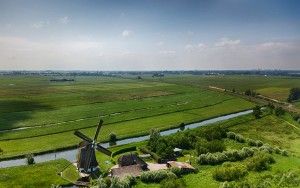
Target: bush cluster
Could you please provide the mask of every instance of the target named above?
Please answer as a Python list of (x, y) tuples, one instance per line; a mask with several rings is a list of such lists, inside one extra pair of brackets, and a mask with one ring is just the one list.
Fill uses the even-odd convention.
[(202, 164), (206, 164), (213, 165), (222, 163), (228, 161), (234, 162), (235, 161), (239, 161), (251, 156), (253, 156), (254, 152), (254, 150), (253, 148), (245, 147), (240, 150), (237, 150), (225, 151), (221, 153), (220, 152), (214, 153), (201, 154), (198, 158), (198, 163)]
[(270, 174), (263, 176), (262, 176), (257, 180), (259, 181), (252, 181), (250, 182), (249, 180), (239, 181), (238, 182), (234, 181), (230, 182), (226, 181), (220, 184), (219, 188), (252, 188), (250, 187), (257, 188), (268, 188), (275, 187), (279, 188), (284, 187), (299, 187), (300, 185), (300, 179), (298, 174), (292, 171), (287, 171), (289, 172), (281, 172), (277, 174), (274, 175)]
[(243, 143), (245, 143), (246, 140), (242, 135), (234, 133), (235, 132), (227, 132), (227, 138), (235, 140), (238, 142)]
[[(96, 184), (97, 184), (97, 187), (102, 188), (131, 188), (136, 182), (136, 178), (132, 176), (129, 175), (121, 179), (116, 177), (113, 177), (110, 179), (99, 178)], [(96, 187), (95, 185), (94, 187)]]
[(225, 163), (220, 167), (216, 168), (214, 172), (213, 173), (213, 178), (218, 181), (230, 181), (237, 180), (243, 177), (247, 174), (247, 171), (245, 167), (241, 165), (234, 165), (230, 163)]
[(136, 151), (136, 146), (130, 146), (132, 147), (123, 148), (117, 151), (112, 153), (112, 157), (113, 157), (119, 154), (132, 151)]
[(157, 171), (151, 171), (143, 172), (140, 177), (142, 182), (147, 183), (158, 183), (165, 179), (170, 178), (176, 179), (177, 177), (173, 172), (166, 170), (159, 170)]
[(160, 183), (160, 187), (163, 188), (185, 188), (186, 186), (186, 185), (183, 179), (179, 179), (169, 178), (164, 180)]
[(30, 165), (35, 164), (34, 157), (34, 155), (32, 154), (28, 154), (24, 157), (26, 157), (26, 161), (28, 165)]
[(270, 168), (270, 164), (276, 163), (273, 157), (269, 154), (263, 152), (259, 152), (250, 159), (249, 160), (247, 164), (247, 169), (250, 170), (255, 171), (259, 171), (268, 170)]
[(224, 141), (218, 140), (213, 140), (209, 142), (204, 139), (199, 139), (196, 144), (196, 146), (195, 148), (198, 155), (203, 154), (207, 154), (205, 153), (211, 152), (209, 153), (221, 152), (225, 150), (225, 146), (223, 142)]
[(273, 153), (279, 154), (284, 156), (288, 156), (288, 152), (285, 150), (283, 150), (277, 147), (274, 148), (267, 144), (262, 145), (264, 146), (259, 147), (259, 150), (264, 152), (272, 154)]
[(259, 147), (263, 145), (263, 142), (259, 140), (257, 140), (249, 139), (248, 137), (247, 142), (249, 146), (252, 146)]

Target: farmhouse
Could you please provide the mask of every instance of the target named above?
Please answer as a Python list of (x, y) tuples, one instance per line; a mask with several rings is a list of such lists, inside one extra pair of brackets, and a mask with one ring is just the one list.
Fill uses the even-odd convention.
[(191, 165), (187, 163), (183, 162), (173, 161), (168, 161), (167, 163), (167, 167), (170, 168), (174, 167), (177, 168), (178, 168), (185, 172), (191, 172), (195, 171), (195, 168)]
[(139, 157), (137, 155), (130, 153), (131, 154), (122, 155), (118, 160), (118, 165), (111, 168), (111, 176), (124, 177), (127, 175), (138, 176), (142, 173), (142, 171), (148, 170), (148, 164)]

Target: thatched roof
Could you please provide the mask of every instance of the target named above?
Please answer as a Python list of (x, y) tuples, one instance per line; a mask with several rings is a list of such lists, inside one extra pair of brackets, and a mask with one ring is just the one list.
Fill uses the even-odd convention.
[(147, 167), (147, 163), (137, 156), (137, 155), (130, 153), (131, 154), (121, 155), (123, 156), (119, 157), (118, 162), (119, 167), (129, 166), (134, 165), (139, 165), (143, 168), (141, 169), (146, 169)]
[(140, 165), (129, 165), (131, 166), (127, 166), (116, 168), (112, 168), (111, 171), (111, 175), (114, 177), (118, 177), (120, 178), (128, 176), (126, 175), (131, 175), (137, 177), (135, 176), (140, 176), (143, 170), (142, 169)]

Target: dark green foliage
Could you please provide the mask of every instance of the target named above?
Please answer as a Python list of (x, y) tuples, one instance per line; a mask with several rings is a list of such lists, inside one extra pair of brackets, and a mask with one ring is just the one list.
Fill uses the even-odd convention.
[(247, 174), (247, 171), (245, 167), (240, 165), (234, 165), (230, 163), (225, 163), (220, 167), (216, 168), (214, 172), (213, 171), (213, 176), (215, 180), (220, 181), (230, 181), (237, 180), (243, 177)]
[(222, 138), (226, 138), (227, 135), (226, 134), (227, 130), (223, 128), (219, 127), (221, 126), (215, 126), (217, 127), (212, 127), (205, 129), (204, 130), (200, 132), (200, 136), (205, 138), (209, 141), (215, 140), (216, 139), (221, 140)]
[(164, 179), (171, 178), (176, 179), (177, 177), (173, 172), (166, 170), (159, 170), (157, 171), (146, 171), (141, 174), (141, 178), (140, 176), (142, 182), (147, 183), (158, 183), (162, 181)]
[(254, 97), (255, 96), (258, 94), (254, 91), (249, 89), (248, 88), (245, 92), (245, 95)]
[(185, 128), (185, 124), (183, 123), (181, 123), (180, 126), (179, 126), (181, 131), (183, 131)]
[(186, 186), (186, 185), (183, 179), (176, 179), (172, 178), (168, 178), (164, 180), (160, 183), (160, 187), (163, 188), (185, 188)]
[(262, 113), (261, 108), (260, 106), (255, 106), (253, 109), (253, 114), (255, 117), (257, 119), (261, 118)]
[(258, 153), (251, 158), (249, 160), (247, 165), (247, 169), (250, 170), (255, 171), (259, 171), (268, 170), (270, 168), (270, 164), (276, 163), (273, 157), (269, 154), (260, 152), (261, 153)]
[(110, 133), (109, 136), (109, 144), (112, 145), (116, 145), (117, 137), (115, 133)]
[(211, 152), (209, 153), (221, 152), (225, 150), (225, 146), (223, 141), (219, 140), (213, 140), (209, 142), (204, 139), (199, 139), (196, 144), (196, 146), (195, 148), (198, 155), (203, 154), (207, 154), (205, 153)]
[(136, 146), (130, 146), (132, 147), (123, 148), (117, 151), (112, 153), (112, 157), (113, 157), (119, 154), (132, 151), (136, 151)]
[(290, 91), (290, 93), (288, 97), (287, 101), (290, 102), (300, 99), (300, 88), (292, 88)]
[(120, 179), (116, 177), (113, 177), (111, 180), (110, 185), (104, 183), (107, 183), (104, 181), (101, 182), (101, 184), (99, 184), (99, 188), (101, 185), (101, 188), (104, 187), (104, 188), (108, 187), (119, 188), (131, 188), (136, 182), (136, 181), (135, 177), (131, 176), (127, 176), (124, 178)]
[(3, 153), (3, 149), (1, 147), (0, 149), (0, 153)]
[(281, 107), (276, 107), (275, 110), (275, 114), (276, 116), (280, 116), (284, 114), (285, 112), (285, 110)]
[(236, 142), (244, 143), (246, 140), (242, 135), (234, 133), (235, 132), (227, 132), (227, 138), (232, 139), (238, 141)]
[(198, 145), (197, 143), (195, 150), (196, 148), (197, 155), (205, 154), (209, 152), (209, 150), (208, 149), (204, 147), (200, 144)]
[(33, 154), (28, 154), (24, 157), (26, 157), (26, 161), (28, 165), (36, 164), (35, 163)]
[(150, 138), (148, 142), (148, 144), (147, 144), (151, 151), (156, 152), (156, 148), (159, 143), (160, 133), (158, 129), (151, 129), (150, 134)]
[(174, 158), (174, 154), (173, 147), (170, 145), (169, 144), (166, 139), (162, 138), (160, 138), (157, 145), (156, 146), (156, 151), (159, 156), (163, 159), (172, 159)]
[(263, 145), (263, 142), (259, 140), (255, 140), (247, 138), (249, 139), (246, 140), (249, 146), (252, 146), (259, 147)]

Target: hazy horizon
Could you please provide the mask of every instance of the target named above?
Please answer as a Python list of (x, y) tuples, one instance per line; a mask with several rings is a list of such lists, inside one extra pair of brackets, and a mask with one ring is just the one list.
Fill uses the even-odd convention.
[(0, 0), (0, 70), (45, 70), (120, 71), (199, 70), (291, 70), (300, 69), (300, 2), (291, 0), (283, 1), (278, 0), (254, 1), (247, 0), (177, 1), (90, 1), (76, 0), (30, 1), (14, 0), (8, 1)]

